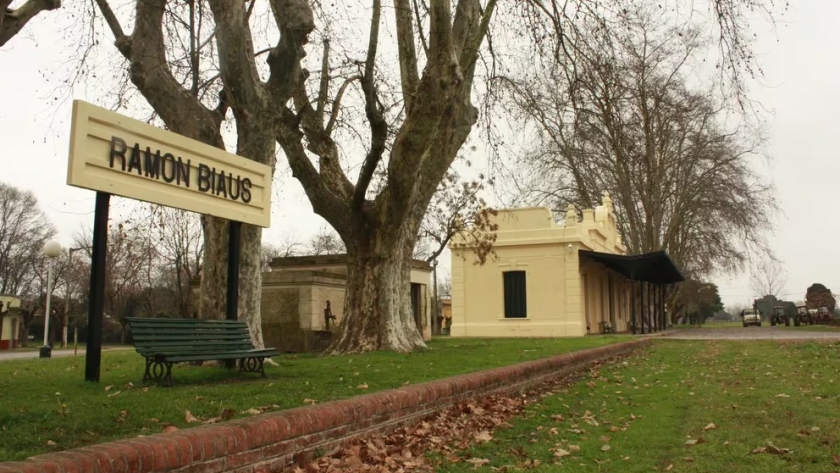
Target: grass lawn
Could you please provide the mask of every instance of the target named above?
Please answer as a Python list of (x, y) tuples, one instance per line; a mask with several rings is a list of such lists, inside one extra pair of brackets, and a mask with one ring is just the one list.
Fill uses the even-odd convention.
[[(743, 342), (658, 340), (640, 356), (606, 366), (574, 385), (531, 406), (523, 417), (514, 420), (512, 427), (496, 431), (492, 441), (477, 445), (468, 452), (478, 464), (490, 460), (478, 470), (513, 471), (530, 467), (537, 471), (620, 472), (672, 471), (677, 472), (840, 472), (840, 345), (836, 343), (764, 341)], [(448, 463), (445, 459), (438, 472), (473, 472), (473, 463)]]
[(145, 361), (132, 350), (104, 352), (100, 384), (84, 382), (84, 356), (0, 362), (0, 461), (20, 460), (39, 453), (66, 449), (116, 439), (161, 432), (164, 425), (187, 426), (185, 410), (200, 419), (218, 417), (225, 411), (235, 410), (234, 417), (247, 416), (247, 410), (261, 408), (275, 410), (297, 407), (313, 401), (322, 402), (444, 377), (497, 367), (627, 340), (630, 336), (610, 335), (563, 339), (524, 339), (482, 340), (441, 338), (431, 342), (429, 350), (413, 354), (378, 353), (341, 357), (318, 357), (310, 355), (289, 355), (275, 358), (279, 366), (266, 366), (268, 380), (246, 372), (240, 376), (221, 367), (174, 366), (173, 373), (176, 385), (170, 388), (141, 384)]

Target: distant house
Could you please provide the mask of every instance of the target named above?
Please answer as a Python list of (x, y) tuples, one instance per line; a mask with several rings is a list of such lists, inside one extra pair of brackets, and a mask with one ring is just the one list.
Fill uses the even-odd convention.
[(555, 223), (550, 209), (543, 207), (499, 210), (495, 218), (498, 228), (494, 245), (496, 258), (482, 265), (475, 264), (475, 257), (467, 241), (455, 239), (450, 246), (452, 253), (452, 317), (451, 336), (456, 337), (572, 337), (612, 330), (642, 332), (660, 330), (666, 327), (665, 289), (669, 285), (683, 280), (682, 275), (664, 251), (628, 256), (619, 235), (612, 201), (606, 193), (601, 205), (594, 209), (583, 209), (582, 221), (573, 206), (568, 207), (564, 224)]
[(20, 336), (20, 331), (22, 326), (20, 309), (21, 307), (21, 298), (13, 295), (0, 295), (0, 309), (3, 313), (0, 316), (0, 350), (10, 350), (18, 347)]
[[(288, 352), (318, 351), (324, 348), (330, 336), (344, 316), (344, 303), (347, 280), (347, 256), (343, 254), (332, 255), (281, 257), (271, 260), (269, 271), (262, 274), (262, 295), (261, 314), (264, 344)], [(404, 288), (410, 295), (411, 307), (415, 321), (425, 341), (431, 339), (431, 326), (432, 300), (430, 288), (431, 266), (423, 261), (413, 259), (409, 287)], [(197, 307), (200, 279), (191, 282)], [(336, 317), (328, 323), (324, 315), (329, 303), (329, 311)]]

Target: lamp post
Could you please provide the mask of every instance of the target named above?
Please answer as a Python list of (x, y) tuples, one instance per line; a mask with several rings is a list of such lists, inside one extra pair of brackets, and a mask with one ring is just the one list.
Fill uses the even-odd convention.
[(53, 279), (53, 268), (55, 258), (61, 255), (62, 249), (61, 245), (55, 241), (48, 241), (44, 247), (44, 254), (49, 258), (48, 269), (48, 274), (47, 289), (45, 309), (44, 344), (40, 350), (40, 358), (51, 358), (51, 348), (48, 344), (49, 327), (51, 312), (50, 308)]
[(433, 282), (434, 306), (432, 317), (433, 317), (432, 324), (432, 331), (434, 335), (440, 335), (441, 331), (439, 313), (440, 308), (439, 304), (437, 282), (437, 275), (436, 271), (438, 263), (437, 259), (432, 261), (433, 273)]

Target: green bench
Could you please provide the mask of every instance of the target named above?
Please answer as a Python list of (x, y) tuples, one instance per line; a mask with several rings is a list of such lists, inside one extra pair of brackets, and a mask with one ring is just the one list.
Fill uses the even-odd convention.
[(261, 373), (265, 378), (264, 359), (281, 354), (274, 349), (255, 349), (251, 341), (250, 334), (246, 323), (242, 321), (158, 318), (140, 318), (132, 317), (126, 319), (132, 334), (134, 346), (137, 352), (147, 360), (143, 380), (163, 381), (168, 385), (172, 385), (171, 368), (174, 363), (201, 361), (226, 360), (238, 360), (239, 371)]

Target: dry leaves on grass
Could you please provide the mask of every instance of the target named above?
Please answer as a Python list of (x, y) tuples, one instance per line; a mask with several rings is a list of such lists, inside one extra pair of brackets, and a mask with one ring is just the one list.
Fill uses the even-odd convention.
[[(491, 459), (472, 457), (466, 450), (473, 444), (493, 441), (493, 430), (507, 425), (510, 419), (523, 413), (526, 406), (547, 393), (557, 392), (557, 388), (575, 378), (567, 377), (544, 383), (523, 395), (495, 395), (472, 401), (460, 403), (434, 414), (411, 426), (399, 428), (391, 432), (357, 440), (306, 464), (299, 464), (296, 472), (317, 473), (353, 473), (361, 471), (372, 473), (423, 473), (435, 471), (435, 465), (424, 455), (435, 452), (446, 463), (466, 463), (479, 470), (487, 470)], [(568, 445), (552, 450), (558, 458), (580, 451), (580, 445)], [(523, 449), (518, 468), (533, 469), (540, 465), (540, 461), (528, 458)], [(583, 419), (596, 422), (593, 413), (587, 413)], [(554, 415), (551, 420), (563, 422), (563, 415)], [(547, 428), (550, 435), (553, 429)]]

